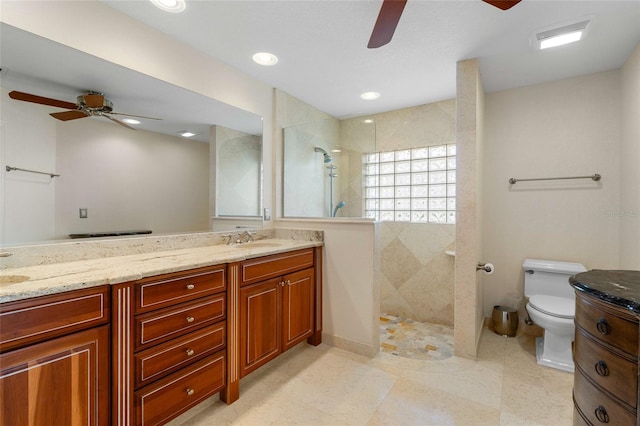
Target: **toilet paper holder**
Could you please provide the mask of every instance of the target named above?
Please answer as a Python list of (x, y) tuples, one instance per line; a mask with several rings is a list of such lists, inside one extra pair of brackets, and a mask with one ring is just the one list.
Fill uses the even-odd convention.
[(493, 273), (494, 268), (493, 264), (489, 263), (481, 263), (479, 261), (476, 267), (476, 271), (482, 270), (487, 273), (489, 274)]

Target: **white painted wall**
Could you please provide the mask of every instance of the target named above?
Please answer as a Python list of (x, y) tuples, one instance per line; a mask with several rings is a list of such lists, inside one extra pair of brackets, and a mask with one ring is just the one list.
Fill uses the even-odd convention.
[(621, 72), (622, 106), (621, 114), (622, 118), (620, 154), (620, 203), (617, 213), (620, 221), (620, 268), (640, 270), (640, 118), (640, 42), (623, 67)]
[[(0, 109), (0, 135), (2, 160), (0, 161), (3, 193), (2, 209), (3, 213), (0, 244), (5, 245), (28, 242), (35, 242), (53, 238), (55, 234), (55, 201), (56, 179), (48, 176), (17, 171), (5, 172), (5, 165), (39, 171), (57, 173), (55, 158), (56, 144), (56, 122), (49, 117), (50, 107), (34, 104), (11, 102), (2, 102)], [(8, 99), (8, 92), (3, 87), (0, 92), (2, 99)]]
[[(209, 231), (209, 144), (140, 130), (134, 131), (110, 122), (104, 122), (96, 118), (77, 120), (57, 123), (57, 138), (56, 167), (61, 176), (57, 178), (56, 197), (56, 238), (67, 238), (68, 234), (75, 233), (133, 230), (144, 229), (159, 233)], [(88, 208), (88, 219), (79, 219), (79, 208)]]
[[(495, 264), (495, 274), (485, 276), (484, 316), (490, 316), (492, 306), (523, 297), (523, 280), (522, 263), (525, 258), (535, 258), (581, 262), (588, 268), (617, 268), (619, 264), (619, 218), (608, 215), (608, 210), (618, 209), (620, 193), (620, 128), (621, 104), (619, 71), (611, 71), (489, 94), (486, 98), (486, 125), (484, 149), (483, 215), (484, 241), (484, 259)], [(507, 182), (510, 177), (525, 178), (590, 175), (596, 173), (602, 174), (602, 181), (578, 180), (535, 182), (519, 182), (512, 186)]]

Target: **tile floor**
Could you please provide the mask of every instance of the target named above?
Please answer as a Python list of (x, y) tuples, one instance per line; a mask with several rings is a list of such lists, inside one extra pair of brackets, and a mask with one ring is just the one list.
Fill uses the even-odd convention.
[(478, 362), (452, 356), (442, 359), (412, 359), (382, 351), (371, 359), (323, 344), (317, 347), (301, 344), (241, 381), (241, 399), (228, 406), (213, 398), (173, 421), (172, 425), (198, 426), (211, 425), (332, 425), (547, 425), (560, 426), (572, 424), (572, 374), (539, 366), (535, 362), (534, 337), (525, 335), (514, 338), (504, 338), (485, 328), (480, 345)]

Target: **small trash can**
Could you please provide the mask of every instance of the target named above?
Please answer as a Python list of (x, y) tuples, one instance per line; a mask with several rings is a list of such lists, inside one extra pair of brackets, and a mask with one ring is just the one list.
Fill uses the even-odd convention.
[(505, 306), (497, 305), (493, 307), (492, 318), (493, 327), (496, 334), (506, 337), (512, 337), (516, 336), (518, 324), (518, 314), (516, 309)]

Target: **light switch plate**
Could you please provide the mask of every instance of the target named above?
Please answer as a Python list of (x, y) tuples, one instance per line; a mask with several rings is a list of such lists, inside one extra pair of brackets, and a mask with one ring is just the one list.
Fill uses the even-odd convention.
[(79, 217), (82, 218), (88, 218), (88, 209), (86, 208), (80, 208), (79, 211)]
[(264, 215), (263, 213), (264, 220), (268, 221), (272, 219), (271, 218), (270, 208), (264, 208)]

